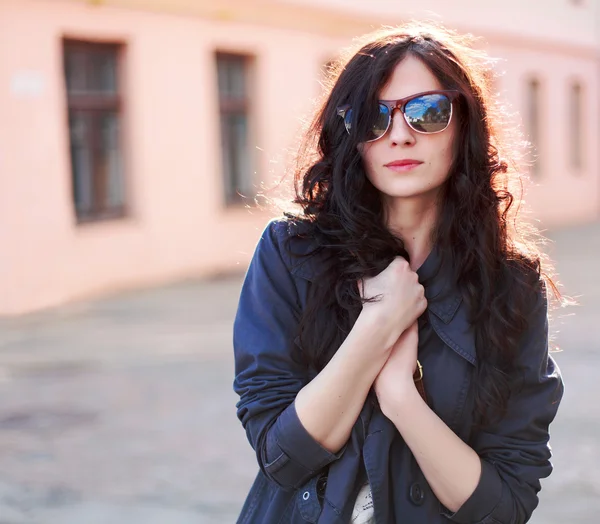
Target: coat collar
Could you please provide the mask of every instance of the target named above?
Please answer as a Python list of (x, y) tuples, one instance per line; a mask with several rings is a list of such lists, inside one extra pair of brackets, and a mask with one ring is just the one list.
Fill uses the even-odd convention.
[(462, 302), (462, 296), (457, 288), (451, 286), (444, 280), (442, 275), (438, 273), (442, 262), (442, 258), (437, 245), (434, 245), (433, 249), (424, 262), (417, 270), (420, 282), (425, 288), (425, 293), (428, 303), (428, 310), (434, 314), (447, 325), (452, 321)]
[[(475, 366), (477, 360), (473, 329), (469, 323), (466, 309), (463, 304), (463, 299), (459, 289), (445, 281), (441, 272), (437, 271), (442, 261), (442, 257), (436, 245), (421, 267), (417, 271), (419, 281), (425, 286), (425, 295), (428, 301), (428, 311), (433, 314), (429, 316), (433, 328), (439, 337), (458, 354)], [(292, 274), (308, 281), (312, 282), (319, 273), (326, 266), (327, 258), (323, 251), (314, 251), (317, 243), (309, 238), (292, 234), (289, 237), (289, 244), (288, 263)]]
[(438, 245), (434, 245), (432, 251), (417, 272), (420, 281), (425, 288), (425, 293), (428, 303), (429, 319), (434, 330), (440, 339), (456, 353), (475, 366), (477, 361), (474, 331), (468, 319), (468, 312), (459, 288), (448, 281), (440, 270), (444, 262)]

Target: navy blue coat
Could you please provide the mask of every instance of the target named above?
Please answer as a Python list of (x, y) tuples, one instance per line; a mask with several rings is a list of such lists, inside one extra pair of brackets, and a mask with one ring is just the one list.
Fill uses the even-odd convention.
[[(284, 220), (274, 220), (267, 226), (260, 239), (245, 278), (234, 323), (235, 391), (240, 396), (236, 412), (256, 453), (259, 471), (239, 516), (238, 523), (266, 524), (289, 523), (349, 524), (356, 492), (368, 477), (372, 491), (377, 524), (434, 524), (452, 522), (467, 524), (520, 524), (526, 522), (537, 505), (540, 480), (552, 472), (548, 427), (555, 416), (564, 389), (559, 370), (548, 353), (547, 303), (542, 292), (521, 343), (516, 372), (522, 377), (519, 391), (511, 397), (506, 417), (484, 431), (472, 432), (473, 405), (470, 387), (477, 362), (474, 336), (461, 295), (455, 288), (436, 301), (445, 284), (437, 277), (425, 286), (428, 310), (419, 320), (419, 357), (424, 369), (428, 403), (438, 416), (481, 457), (482, 475), (473, 494), (454, 515), (438, 501), (409, 449), (392, 422), (383, 415), (376, 402), (367, 399), (345, 446), (337, 453), (331, 453), (314, 440), (301, 424), (293, 403), (298, 392), (317, 374), (291, 359), (291, 345), (297, 342), (297, 325), (306, 300), (309, 283), (321, 268), (318, 255), (303, 260), (290, 256), (284, 245), (288, 239), (293, 253), (310, 253), (312, 241), (295, 237), (295, 227)], [(417, 273), (422, 281), (434, 274), (439, 257), (435, 248)]]

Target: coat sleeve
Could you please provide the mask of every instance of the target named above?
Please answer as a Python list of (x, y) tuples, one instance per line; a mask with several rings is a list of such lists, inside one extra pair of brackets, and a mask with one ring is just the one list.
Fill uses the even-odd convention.
[(530, 317), (529, 327), (524, 336), (517, 361), (517, 371), (522, 378), (518, 391), (514, 393), (509, 401), (507, 413), (503, 419), (491, 427), (474, 435), (471, 445), (481, 458), (482, 469), (479, 484), (471, 496), (456, 513), (452, 514), (446, 510), (444, 514), (454, 522), (461, 524), (522, 524), (528, 521), (538, 502), (538, 493), (541, 488), (540, 479), (549, 476), (552, 471), (551, 459), (551, 449), (549, 445), (549, 426), (555, 417), (564, 389), (559, 369), (548, 352), (548, 326), (546, 293), (542, 286), (536, 305)]
[(235, 367), (234, 389), (240, 398), (237, 404), (237, 414), (256, 453), (259, 467), (268, 478), (286, 490), (298, 488), (328, 464), (340, 457), (343, 451), (333, 454), (321, 446), (304, 428), (297, 415), (294, 402), (297, 394), (308, 382), (307, 368), (293, 360), (291, 352), (296, 336), (301, 310), (296, 286), (288, 265), (283, 241), (288, 234), (286, 222), (272, 221), (264, 231), (257, 245), (242, 287), (233, 332)]

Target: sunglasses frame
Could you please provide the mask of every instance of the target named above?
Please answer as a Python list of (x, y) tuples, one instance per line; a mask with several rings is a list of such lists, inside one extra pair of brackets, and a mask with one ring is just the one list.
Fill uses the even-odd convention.
[[(386, 135), (390, 127), (393, 120), (393, 114), (396, 109), (400, 110), (406, 123), (410, 129), (417, 133), (427, 135), (436, 134), (445, 131), (451, 123), (454, 110), (454, 101), (461, 95), (460, 91), (454, 90), (431, 90), (417, 93), (397, 100), (379, 100), (378, 103), (387, 107), (390, 111), (390, 116), (388, 120), (388, 124), (384, 132), (379, 136), (373, 139), (364, 142), (372, 142), (378, 140)], [(406, 116), (405, 109), (406, 105), (411, 101), (417, 98), (427, 95), (432, 95), (434, 94), (441, 94), (447, 96), (450, 101), (450, 116), (447, 124), (445, 128), (438, 131), (427, 132), (417, 130), (411, 125)], [(347, 111), (351, 109), (351, 105), (344, 105), (337, 108), (337, 114), (344, 119), (344, 125)], [(350, 131), (345, 125), (346, 130), (350, 135)]]

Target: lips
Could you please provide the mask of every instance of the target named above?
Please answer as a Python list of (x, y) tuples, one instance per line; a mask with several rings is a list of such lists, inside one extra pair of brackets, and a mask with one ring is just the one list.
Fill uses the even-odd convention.
[(388, 169), (394, 172), (398, 173), (402, 173), (409, 172), (421, 165), (423, 162), (418, 160), (410, 159), (404, 159), (402, 160), (397, 160), (389, 163), (385, 165)]
[(405, 159), (403, 160), (397, 160), (389, 163), (384, 166), (389, 167), (403, 167), (414, 166), (422, 164), (424, 162), (420, 161), (411, 159)]

